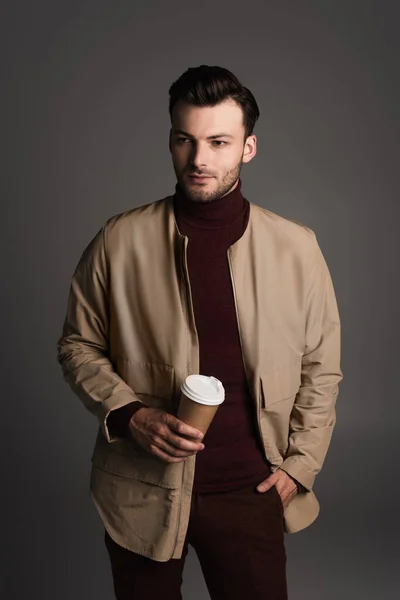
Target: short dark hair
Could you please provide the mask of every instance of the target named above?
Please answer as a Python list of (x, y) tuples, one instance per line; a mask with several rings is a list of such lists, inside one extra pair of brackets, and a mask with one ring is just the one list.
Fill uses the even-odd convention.
[(255, 98), (249, 89), (241, 84), (237, 77), (227, 69), (217, 66), (200, 65), (200, 66), (187, 69), (169, 88), (169, 112), (171, 120), (173, 108), (179, 100), (198, 106), (213, 106), (231, 98), (238, 103), (242, 109), (243, 115), (243, 122), (245, 129), (245, 138), (252, 134), (256, 122), (260, 114)]

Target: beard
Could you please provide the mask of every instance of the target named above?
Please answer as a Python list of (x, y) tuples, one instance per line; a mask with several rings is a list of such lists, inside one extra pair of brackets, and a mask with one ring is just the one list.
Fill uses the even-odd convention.
[(179, 186), (189, 201), (202, 203), (211, 202), (220, 198), (227, 194), (234, 185), (240, 176), (242, 165), (242, 160), (236, 166), (224, 174), (221, 180), (212, 179), (211, 181), (213, 182), (217, 181), (217, 186), (212, 189), (207, 189), (207, 183), (204, 187), (200, 185), (197, 186), (188, 182), (186, 177), (179, 175), (175, 168), (175, 172)]

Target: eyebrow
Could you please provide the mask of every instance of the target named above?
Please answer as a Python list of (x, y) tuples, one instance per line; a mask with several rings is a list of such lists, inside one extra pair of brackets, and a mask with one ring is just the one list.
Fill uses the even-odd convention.
[[(209, 140), (218, 138), (223, 137), (233, 138), (234, 137), (230, 134), (224, 133), (218, 133), (220, 134), (215, 134), (206, 138), (207, 139)], [(190, 138), (194, 139), (194, 136), (193, 136), (189, 133), (183, 130), (177, 129), (179, 130), (175, 130), (174, 134), (182, 134)]]

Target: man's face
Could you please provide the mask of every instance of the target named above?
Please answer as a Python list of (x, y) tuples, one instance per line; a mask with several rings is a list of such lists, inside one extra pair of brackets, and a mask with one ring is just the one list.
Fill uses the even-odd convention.
[[(252, 135), (244, 139), (245, 134), (242, 109), (235, 101), (229, 99), (219, 104), (211, 107), (199, 107), (180, 101), (175, 105), (173, 111), (169, 145), (175, 173), (180, 187), (189, 200), (196, 202), (209, 202), (224, 196), (236, 187), (243, 163), (251, 160), (256, 153), (256, 136)], [(195, 174), (205, 176), (205, 179), (194, 179)]]

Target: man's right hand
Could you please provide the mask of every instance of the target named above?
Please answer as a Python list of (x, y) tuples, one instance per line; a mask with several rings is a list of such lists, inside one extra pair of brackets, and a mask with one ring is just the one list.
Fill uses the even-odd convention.
[(203, 436), (202, 432), (186, 424), (174, 416), (160, 409), (149, 407), (144, 407), (136, 412), (131, 419), (129, 425), (129, 431), (130, 437), (144, 449), (158, 457), (163, 461), (168, 463), (183, 462), (187, 457), (197, 453), (205, 447), (201, 442)]

